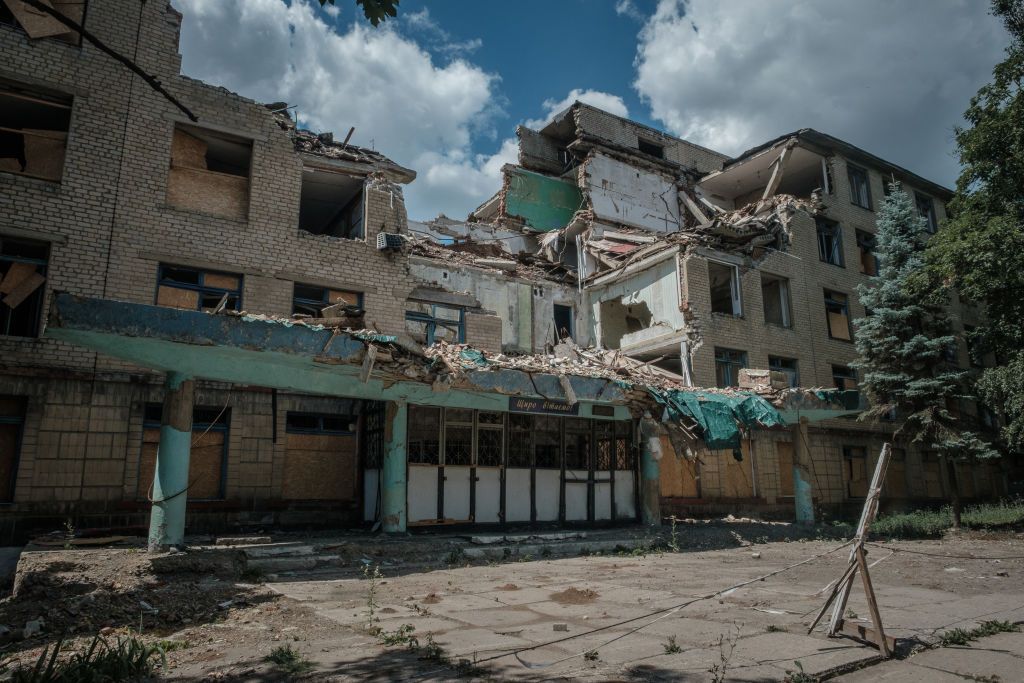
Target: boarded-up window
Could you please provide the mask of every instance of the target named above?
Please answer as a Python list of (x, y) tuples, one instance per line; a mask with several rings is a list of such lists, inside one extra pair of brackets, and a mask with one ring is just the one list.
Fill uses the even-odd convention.
[(13, 501), (18, 466), (21, 437), (25, 414), (25, 403), (22, 398), (9, 396), (0, 396), (0, 504)]
[(728, 498), (750, 498), (754, 496), (754, 484), (751, 454), (747, 442), (743, 441), (741, 451), (743, 460), (737, 460), (732, 451), (718, 451), (716, 455), (720, 458), (721, 468), (722, 496)]
[(213, 311), (224, 299), (225, 309), (240, 310), (242, 279), (241, 275), (166, 264), (161, 264), (158, 273), (157, 305), (190, 310)]
[(41, 313), (44, 301), (49, 248), (46, 243), (0, 237), (0, 335), (35, 337), (39, 335)]
[(867, 468), (867, 457), (866, 448), (862, 447), (843, 446), (843, 452), (844, 466), (848, 497), (855, 498), (866, 497), (869, 484)]
[(794, 496), (794, 476), (793, 472), (794, 460), (794, 453), (792, 443), (786, 442), (775, 442), (777, 456), (779, 489), (778, 496)]
[(852, 341), (849, 311), (849, 300), (846, 294), (830, 290), (824, 290), (824, 297), (829, 337), (846, 341)]
[(167, 190), (167, 203), (172, 206), (236, 220), (245, 220), (248, 214), (249, 180), (252, 146), (250, 140), (180, 124), (175, 127), (172, 140), (171, 159)]
[[(14, 25), (20, 27), (31, 39), (51, 38), (75, 45), (80, 45), (80, 37), (78, 33), (70, 30), (67, 26), (50, 15), (31, 6), (21, 0), (1, 0), (0, 5), (0, 24)], [(81, 26), (84, 17), (87, 0), (42, 0), (42, 2)]]
[(56, 182), (61, 181), (71, 114), (71, 98), (54, 94), (49, 94), (0, 81), (0, 170)]
[(699, 498), (699, 463), (697, 459), (680, 458), (676, 456), (670, 440), (667, 436), (659, 436), (663, 456), (659, 463), (660, 467), (659, 481), (661, 496), (668, 497)]
[[(193, 413), (192, 436), (187, 494), (188, 500), (214, 500), (224, 498), (224, 485), (227, 456), (228, 431), (230, 410), (213, 407), (196, 407)], [(160, 437), (162, 405), (148, 405), (146, 409), (136, 497), (143, 499), (151, 497), (154, 473)], [(165, 495), (169, 496), (178, 492), (164, 491)]]
[(357, 439), (355, 430), (357, 419), (356, 415), (345, 415), (289, 412), (286, 419), (286, 448), (282, 492), (282, 498), (289, 500), (312, 500), (355, 501), (357, 496)]
[(907, 498), (906, 459), (906, 451), (901, 448), (894, 448), (887, 468), (883, 491), (885, 497), (896, 499), (902, 499)]

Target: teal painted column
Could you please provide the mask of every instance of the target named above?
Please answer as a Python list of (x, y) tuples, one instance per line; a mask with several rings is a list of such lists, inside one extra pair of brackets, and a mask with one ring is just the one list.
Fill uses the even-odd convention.
[(160, 430), (160, 438), (154, 470), (154, 478), (151, 497), (152, 501), (148, 546), (152, 553), (184, 545), (184, 537), (191, 440), (192, 417), (194, 402), (194, 381), (178, 373), (168, 373)]
[(801, 417), (792, 429), (793, 447), (793, 482), (796, 523), (811, 524), (815, 523), (813, 500), (813, 492), (810, 477), (810, 469), (811, 455), (808, 450), (808, 418)]
[(408, 416), (408, 410), (406, 402), (389, 402), (387, 406), (385, 431), (386, 441), (381, 473), (381, 500), (382, 530), (387, 533), (398, 533), (405, 532), (407, 528), (407, 447), (406, 440)]
[(641, 452), (641, 521), (648, 526), (661, 526), (660, 489), (660, 471), (659, 460), (661, 456), (661, 449), (657, 425), (653, 420), (645, 418), (641, 422), (640, 430), (642, 435)]

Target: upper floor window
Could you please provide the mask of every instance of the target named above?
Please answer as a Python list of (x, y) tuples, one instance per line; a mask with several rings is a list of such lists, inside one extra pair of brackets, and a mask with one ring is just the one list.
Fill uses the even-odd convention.
[(879, 269), (879, 264), (877, 256), (875, 254), (876, 242), (876, 238), (874, 234), (860, 230), (856, 230), (856, 238), (859, 254), (859, 268), (860, 272), (870, 276), (877, 276)]
[(930, 233), (935, 233), (937, 229), (937, 219), (935, 209), (934, 200), (929, 196), (914, 192), (915, 202), (919, 214), (926, 220), (926, 230)]
[(821, 217), (817, 217), (816, 222), (819, 256), (821, 261), (837, 266), (844, 267), (841, 226), (836, 222)]
[(738, 386), (739, 370), (748, 366), (746, 351), (715, 347), (716, 386), (723, 388)]
[(157, 305), (190, 310), (214, 311), (221, 307), (222, 302), (225, 309), (240, 310), (242, 276), (241, 275), (166, 264), (161, 264), (158, 272)]
[(712, 312), (729, 314), (736, 316), (742, 315), (742, 309), (740, 291), (740, 281), (739, 270), (737, 266), (722, 263), (714, 261), (708, 261), (708, 266)]
[(824, 297), (827, 319), (829, 338), (851, 341), (852, 337), (850, 329), (849, 300), (848, 295), (836, 291), (824, 290)]
[(664, 158), (664, 146), (638, 137), (638, 148), (640, 152), (656, 157), (660, 159)]
[(766, 323), (788, 328), (791, 327), (791, 312), (789, 280), (781, 277), (762, 273), (761, 276), (764, 317)]
[(171, 150), (171, 160), (166, 197), (168, 204), (175, 207), (236, 220), (245, 220), (248, 215), (249, 193), (249, 179), (252, 151), (252, 145), (250, 140), (197, 127), (179, 124), (174, 127)]
[(350, 239), (361, 239), (365, 236), (364, 227), (364, 205), (363, 178), (328, 170), (306, 167), (303, 172), (300, 201), (299, 226), (301, 230), (314, 234)]
[(71, 114), (71, 97), (49, 94), (0, 81), (0, 170), (50, 181), (61, 181)]
[(835, 388), (845, 391), (857, 389), (858, 383), (856, 371), (848, 366), (836, 365), (832, 365), (832, 377)]
[(40, 320), (44, 299), (49, 247), (47, 243), (8, 238), (0, 235), (0, 335), (35, 337), (39, 336)]
[(409, 300), (407, 304), (406, 317), (406, 330), (418, 342), (429, 346), (439, 341), (458, 343), (465, 343), (465, 318), (464, 309), (435, 303), (415, 301)]
[(769, 370), (775, 372), (780, 372), (786, 375), (788, 379), (790, 388), (799, 386), (798, 362), (793, 358), (787, 358), (775, 356), (769, 356)]
[(871, 210), (872, 208), (868, 172), (864, 169), (847, 163), (847, 168), (850, 190), (851, 202), (856, 205)]
[[(18, 0), (10, 0), (0, 3), (0, 24), (19, 26), (31, 39), (51, 38), (79, 46), (81, 42), (79, 34), (48, 14), (41, 12)], [(81, 25), (84, 18), (87, 0), (49, 0), (47, 4), (68, 18)]]
[(573, 307), (568, 305), (553, 304), (553, 321), (555, 329), (556, 340), (560, 341), (566, 338), (574, 338), (574, 316)]
[(363, 293), (346, 290), (338, 290), (320, 286), (295, 283), (293, 290), (293, 314), (305, 314), (315, 318), (324, 317), (323, 312), (324, 307), (341, 304), (362, 309), (363, 305)]

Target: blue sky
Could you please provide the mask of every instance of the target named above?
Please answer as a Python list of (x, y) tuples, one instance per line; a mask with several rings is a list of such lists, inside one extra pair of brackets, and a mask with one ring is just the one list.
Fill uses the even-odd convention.
[(263, 102), (284, 100), (297, 106), (303, 123), (318, 131), (332, 130), (342, 135), (355, 125), (354, 143), (373, 147), (417, 171), (418, 179), (405, 190), (410, 217), (427, 220), (441, 212), (460, 219), (499, 188), (501, 165), (515, 161), (515, 125), (536, 126), (576, 98), (731, 155), (783, 133), (809, 126), (834, 135), (938, 182), (952, 186), (957, 174), (952, 132), (971, 96), (989, 79), (993, 65), (1001, 60), (1007, 37), (982, 0), (682, 0), (402, 0), (398, 18), (372, 29), (352, 0), (322, 10), (314, 0), (172, 0), (184, 16), (181, 40), (183, 72)]

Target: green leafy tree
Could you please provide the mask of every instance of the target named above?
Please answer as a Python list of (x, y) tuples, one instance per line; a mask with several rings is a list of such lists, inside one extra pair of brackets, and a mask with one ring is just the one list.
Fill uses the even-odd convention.
[[(397, 16), (397, 10), (400, 0), (355, 0), (356, 4), (362, 7), (365, 16), (375, 28), (383, 21)], [(319, 0), (321, 6), (328, 4), (335, 5), (335, 0)]]
[(976, 330), (971, 344), (976, 354), (994, 354), (998, 366), (984, 370), (976, 387), (981, 398), (1003, 416), (1002, 438), (1013, 451), (1024, 451), (1024, 92), (1024, 0), (993, 0), (992, 13), (1002, 21), (1011, 37), (1005, 60), (994, 68), (992, 81), (977, 92), (965, 114), (967, 125), (956, 130), (956, 142), (962, 168), (954, 200), (950, 203), (951, 217), (928, 246), (927, 261), (933, 276), (955, 287), (966, 298), (983, 306), (986, 320)]
[(960, 509), (955, 462), (997, 457), (998, 453), (975, 434), (966, 430), (958, 417), (949, 411), (948, 406), (967, 398), (968, 373), (951, 366), (945, 359), (946, 351), (955, 344), (946, 307), (949, 297), (949, 289), (928, 279), (924, 267), (924, 255), (929, 235), (925, 219), (920, 216), (912, 199), (894, 182), (878, 214), (877, 252), (880, 262), (878, 275), (858, 288), (859, 298), (870, 314), (856, 321), (856, 346), (860, 357), (855, 366), (862, 370), (861, 386), (872, 405), (863, 419), (878, 419), (894, 411), (901, 424), (895, 433), (924, 448), (936, 451), (949, 468), (955, 526), (959, 526)]

